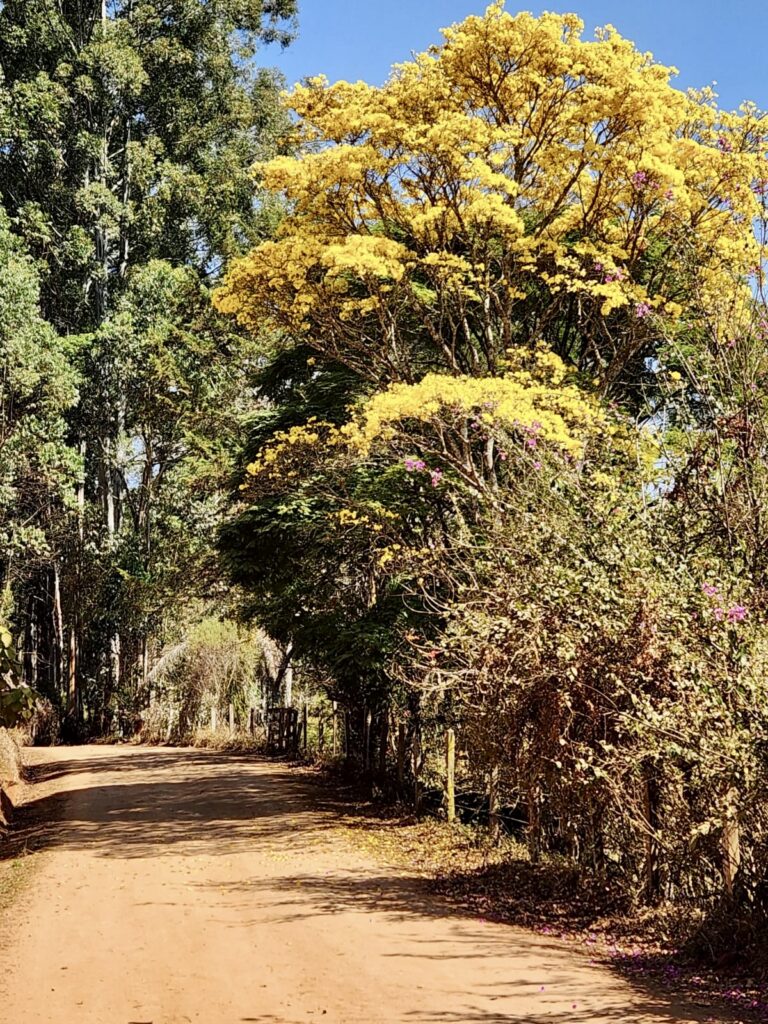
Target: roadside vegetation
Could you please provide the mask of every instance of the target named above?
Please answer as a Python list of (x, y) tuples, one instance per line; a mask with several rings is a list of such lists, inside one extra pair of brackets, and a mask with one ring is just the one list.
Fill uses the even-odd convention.
[[(445, 749), (454, 736), (458, 818), (481, 827), (487, 865), (511, 835), (529, 881), (557, 878), (653, 926), (669, 945), (716, 964), (764, 963), (768, 940), (768, 496), (767, 117), (751, 104), (725, 112), (712, 91), (680, 92), (667, 69), (610, 29), (587, 41), (576, 15), (515, 15), (500, 2), (446, 31), (441, 44), (395, 68), (384, 87), (311, 79), (281, 98), (279, 78), (254, 64), (259, 43), (291, 37), (294, 2), (208, 4), (178, 0), (169, 8), (117, 4), (87, 29), (41, 2), (7, 3), (0, 12), (0, 123), (6, 142), (0, 149), (0, 346), (4, 435), (0, 485), (5, 672), (0, 704), (4, 724), (31, 716), (38, 739), (95, 739), (251, 743), (276, 705), (308, 710), (300, 748), (346, 764), (372, 793), (421, 813), (448, 814)], [(488, 899), (506, 906), (515, 877), (500, 873)]]

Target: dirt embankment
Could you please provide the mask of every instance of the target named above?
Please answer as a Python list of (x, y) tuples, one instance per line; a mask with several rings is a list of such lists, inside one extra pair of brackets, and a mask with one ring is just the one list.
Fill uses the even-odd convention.
[(13, 797), (21, 780), (21, 752), (18, 744), (13, 734), (4, 728), (0, 728), (0, 833), (9, 826), (13, 813), (14, 801)]

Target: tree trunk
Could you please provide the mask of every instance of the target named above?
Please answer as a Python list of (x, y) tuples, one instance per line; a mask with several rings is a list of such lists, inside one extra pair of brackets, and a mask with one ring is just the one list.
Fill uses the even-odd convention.
[[(283, 701), (285, 707), (292, 707), (293, 701), (293, 664), (289, 661), (285, 668), (283, 679), (283, 690), (284, 694)], [(286, 657), (290, 657), (289, 653)]]
[(65, 654), (65, 637), (61, 593), (60, 576), (58, 562), (54, 560), (53, 571), (53, 607), (55, 646), (54, 669), (54, 680), (57, 694), (60, 700), (65, 684), (65, 670), (64, 666)]
[(660, 888), (659, 854), (657, 838), (659, 822), (658, 815), (658, 785), (649, 768), (642, 784), (643, 813), (645, 832), (645, 890), (647, 900), (652, 903), (658, 899)]

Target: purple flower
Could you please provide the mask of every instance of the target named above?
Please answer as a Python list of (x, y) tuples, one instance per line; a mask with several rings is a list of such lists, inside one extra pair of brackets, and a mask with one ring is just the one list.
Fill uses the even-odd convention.
[(631, 178), (632, 184), (637, 188), (641, 188), (646, 184), (648, 180), (648, 174), (644, 171), (636, 171)]
[(637, 318), (642, 319), (650, 315), (652, 308), (647, 302), (638, 302), (635, 307), (635, 314)]
[(406, 458), (404, 461), (404, 465), (407, 472), (416, 472), (426, 470), (426, 464), (422, 459), (412, 458)]
[(718, 595), (720, 588), (712, 583), (704, 583), (702, 586), (702, 591), (706, 597), (712, 598)]
[(438, 468), (431, 470), (431, 478), (432, 488), (437, 487), (444, 473)]

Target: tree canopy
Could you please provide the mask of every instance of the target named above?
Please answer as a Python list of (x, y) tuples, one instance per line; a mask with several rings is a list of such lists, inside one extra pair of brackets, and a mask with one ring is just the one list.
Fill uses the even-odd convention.
[(671, 84), (672, 73), (609, 28), (587, 42), (575, 15), (512, 15), (498, 3), (445, 31), (443, 43), (397, 67), (383, 87), (312, 79), (289, 95), (297, 149), (257, 165), (257, 183), (285, 204), (276, 234), (232, 262), (214, 304), (266, 338), (271, 364), (262, 376), (277, 407), (257, 418), (221, 547), (230, 573), (251, 595), (250, 610), (298, 653), (349, 711), (349, 740), (365, 763), (367, 742), (385, 743), (392, 721), (406, 722), (415, 778), (431, 776), (424, 747), (453, 725), (467, 750), (469, 783), (524, 807), (531, 857), (559, 849), (649, 901), (685, 890), (706, 906), (722, 888), (735, 892), (734, 824), (741, 830), (739, 885), (754, 894), (764, 871), (763, 768), (766, 591), (763, 569), (764, 308), (765, 116), (753, 105), (723, 112), (711, 90), (683, 93)]

